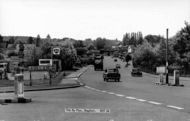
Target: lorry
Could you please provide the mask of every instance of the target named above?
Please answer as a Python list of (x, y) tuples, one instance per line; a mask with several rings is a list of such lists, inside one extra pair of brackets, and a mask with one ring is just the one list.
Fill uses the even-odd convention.
[(103, 55), (96, 55), (94, 58), (94, 68), (95, 72), (97, 70), (103, 70), (103, 57), (104, 59)]

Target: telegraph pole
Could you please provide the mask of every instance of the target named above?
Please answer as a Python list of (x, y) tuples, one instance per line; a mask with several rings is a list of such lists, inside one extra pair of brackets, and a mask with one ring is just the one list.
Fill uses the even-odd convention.
[(53, 61), (53, 47), (51, 45), (51, 59), (52, 63), (49, 68), (49, 77), (50, 81), (49, 79), (49, 85), (52, 85), (52, 79), (51, 81), (52, 73)]
[(166, 30), (166, 84), (169, 84), (169, 80), (168, 82), (169, 79), (168, 72), (168, 27)]

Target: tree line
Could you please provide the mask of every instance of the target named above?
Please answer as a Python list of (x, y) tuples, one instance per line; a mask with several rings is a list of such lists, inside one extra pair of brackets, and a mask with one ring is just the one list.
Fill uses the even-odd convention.
[[(166, 40), (167, 39), (162, 36), (158, 35), (148, 35), (143, 38), (139, 39), (134, 39), (134, 37), (129, 37), (129, 34), (125, 34), (123, 40), (123, 45), (128, 44), (126, 45), (130, 45), (134, 47), (134, 52), (132, 55), (133, 61), (133, 65), (136, 67), (140, 67), (148, 71), (155, 72), (157, 66), (164, 66), (166, 63)], [(176, 67), (181, 68), (181, 72), (184, 74), (189, 74), (190, 72), (190, 24), (186, 22), (185, 21), (185, 26), (180, 30), (176, 33), (176, 35), (168, 39), (168, 55), (169, 69), (171, 70)]]

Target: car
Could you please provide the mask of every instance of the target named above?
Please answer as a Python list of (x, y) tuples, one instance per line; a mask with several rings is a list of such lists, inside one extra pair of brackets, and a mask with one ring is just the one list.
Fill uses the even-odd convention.
[(117, 62), (117, 59), (115, 57), (114, 62)]
[(116, 68), (112, 68), (114, 69), (106, 69), (103, 74), (103, 77), (104, 81), (108, 82), (108, 80), (114, 80), (115, 82), (119, 82), (120, 81), (120, 77), (121, 77), (118, 69)]
[(133, 68), (131, 72), (131, 75), (134, 76), (140, 76), (141, 78), (142, 74), (142, 71), (138, 68)]
[(116, 68), (121, 68), (120, 64), (116, 64)]

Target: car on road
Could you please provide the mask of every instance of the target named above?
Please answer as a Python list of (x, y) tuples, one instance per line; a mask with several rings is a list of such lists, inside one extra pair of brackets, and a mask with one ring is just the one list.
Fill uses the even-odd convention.
[(106, 69), (103, 74), (103, 77), (104, 81), (108, 82), (106, 81), (110, 80), (114, 80), (115, 82), (119, 82), (120, 80), (120, 74), (118, 69), (116, 68), (112, 68), (114, 69)]
[(141, 77), (142, 75), (142, 71), (138, 68), (133, 68), (131, 72), (132, 77), (133, 76), (137, 76)]
[(115, 57), (114, 62), (117, 62), (117, 59)]

